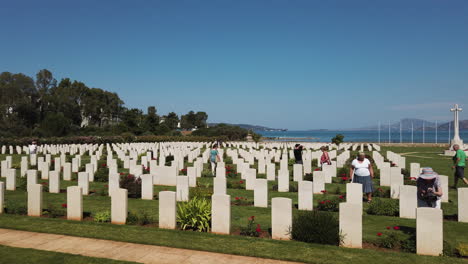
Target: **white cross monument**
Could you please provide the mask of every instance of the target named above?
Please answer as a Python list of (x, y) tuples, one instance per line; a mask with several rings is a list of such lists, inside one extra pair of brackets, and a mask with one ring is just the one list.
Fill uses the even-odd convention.
[(459, 107), (457, 103), (453, 106), (455, 107), (450, 109), (451, 112), (454, 112), (454, 123), (453, 128), (454, 130), (454, 134), (453, 138), (450, 143), (450, 149), (445, 151), (445, 155), (447, 155), (451, 156), (455, 155), (455, 151), (453, 151), (453, 146), (457, 144), (458, 145), (463, 149), (463, 140), (460, 138), (459, 133), (459, 112), (463, 111), (461, 110), (463, 109)]

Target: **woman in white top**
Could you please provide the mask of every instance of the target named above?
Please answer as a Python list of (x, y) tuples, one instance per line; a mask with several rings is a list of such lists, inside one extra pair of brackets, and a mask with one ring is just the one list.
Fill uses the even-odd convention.
[(373, 184), (372, 180), (374, 177), (374, 173), (373, 168), (371, 163), (365, 156), (365, 152), (360, 152), (357, 158), (353, 161), (351, 165), (350, 172), (351, 182), (358, 183), (362, 184), (363, 189), (363, 193), (366, 193), (368, 202), (372, 202)]

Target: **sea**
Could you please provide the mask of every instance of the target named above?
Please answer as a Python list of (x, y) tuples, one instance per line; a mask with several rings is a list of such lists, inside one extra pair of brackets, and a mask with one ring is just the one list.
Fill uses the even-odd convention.
[[(409, 131), (397, 131), (392, 131), (389, 135), (389, 131), (380, 131), (372, 130), (319, 130), (315, 131), (256, 131), (256, 133), (260, 134), (264, 137), (267, 137), (277, 141), (293, 141), (316, 142), (330, 142), (332, 138), (338, 134), (344, 135), (344, 142), (355, 142), (406, 143), (448, 143), (453, 136), (453, 131), (449, 132), (450, 131), (422, 131), (418, 130), (413, 132)], [(468, 130), (460, 131), (460, 137), (464, 142), (468, 142)]]

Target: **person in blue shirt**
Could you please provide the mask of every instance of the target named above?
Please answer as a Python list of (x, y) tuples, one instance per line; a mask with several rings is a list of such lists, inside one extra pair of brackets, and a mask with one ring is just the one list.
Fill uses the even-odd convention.
[(210, 159), (212, 174), (215, 175), (216, 168), (217, 166), (217, 162), (220, 161), (219, 153), (218, 151), (218, 147), (216, 143), (214, 146), (213, 144), (212, 150), (210, 152)]

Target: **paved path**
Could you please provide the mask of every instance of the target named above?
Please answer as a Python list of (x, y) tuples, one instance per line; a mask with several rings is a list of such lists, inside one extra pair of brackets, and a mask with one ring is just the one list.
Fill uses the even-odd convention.
[(149, 245), (138, 244), (97, 239), (86, 238), (52, 234), (21, 231), (6, 229), (0, 229), (0, 245), (23, 248), (31, 248), (41, 250), (52, 251), (86, 256), (104, 258), (145, 263), (166, 263), (170, 264), (175, 263), (211, 263), (216, 264), (229, 263), (250, 264), (248, 263), (269, 264), (291, 264), (294, 262), (288, 262), (275, 260), (208, 252)]

